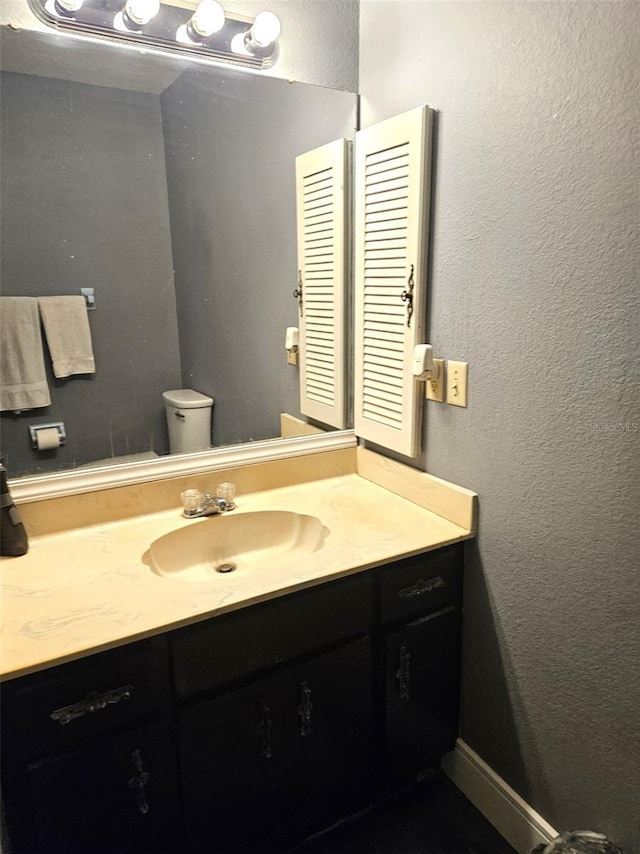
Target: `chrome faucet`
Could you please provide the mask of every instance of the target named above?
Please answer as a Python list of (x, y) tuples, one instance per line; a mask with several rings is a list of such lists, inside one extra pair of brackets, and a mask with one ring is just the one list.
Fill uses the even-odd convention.
[(209, 491), (202, 496), (202, 502), (193, 510), (184, 510), (183, 515), (188, 518), (216, 515), (228, 510), (227, 501), (223, 498), (215, 497)]
[[(215, 496), (210, 492), (206, 492), (202, 494), (197, 490), (193, 489), (189, 489), (181, 494), (184, 509), (182, 515), (186, 518), (197, 518), (215, 515), (230, 511), (235, 508), (234, 495), (227, 490), (227, 497), (219, 495)], [(218, 492), (222, 491), (219, 486)]]

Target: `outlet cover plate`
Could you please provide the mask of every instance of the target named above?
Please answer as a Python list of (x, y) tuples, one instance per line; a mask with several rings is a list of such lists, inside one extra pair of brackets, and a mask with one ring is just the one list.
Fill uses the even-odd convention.
[(428, 378), (425, 384), (426, 388), (426, 399), (434, 401), (444, 403), (444, 390), (445, 386), (444, 377), (444, 369), (445, 363), (444, 359), (440, 359), (434, 358), (433, 361), (438, 369), (438, 373), (437, 380), (433, 381)]

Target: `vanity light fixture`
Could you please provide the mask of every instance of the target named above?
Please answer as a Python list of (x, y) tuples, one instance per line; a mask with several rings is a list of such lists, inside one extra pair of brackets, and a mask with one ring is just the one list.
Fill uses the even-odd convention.
[(38, 18), (55, 29), (121, 41), (194, 55), (198, 57), (260, 70), (272, 66), (277, 58), (277, 40), (281, 31), (280, 19), (271, 11), (262, 11), (254, 18), (235, 13), (226, 13), (219, 0), (109, 0), (27, 0)]

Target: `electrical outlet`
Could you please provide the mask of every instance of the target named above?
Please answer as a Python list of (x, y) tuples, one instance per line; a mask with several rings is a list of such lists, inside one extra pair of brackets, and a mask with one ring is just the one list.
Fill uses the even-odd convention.
[(463, 407), (467, 406), (468, 363), (449, 360), (447, 364), (447, 403), (453, 405)]
[(428, 379), (425, 384), (426, 388), (426, 399), (439, 402), (444, 402), (444, 369), (445, 363), (444, 359), (433, 358), (433, 362), (438, 372), (436, 378)]

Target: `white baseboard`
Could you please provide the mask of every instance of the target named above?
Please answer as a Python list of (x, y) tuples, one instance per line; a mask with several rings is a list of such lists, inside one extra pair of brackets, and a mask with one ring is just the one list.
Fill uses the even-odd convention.
[(528, 804), (476, 753), (462, 740), (458, 738), (454, 751), (445, 755), (442, 760), (442, 768), (451, 780), (488, 820), (519, 854), (530, 854), (532, 848), (541, 843), (547, 843), (558, 835), (557, 831), (550, 825)]

